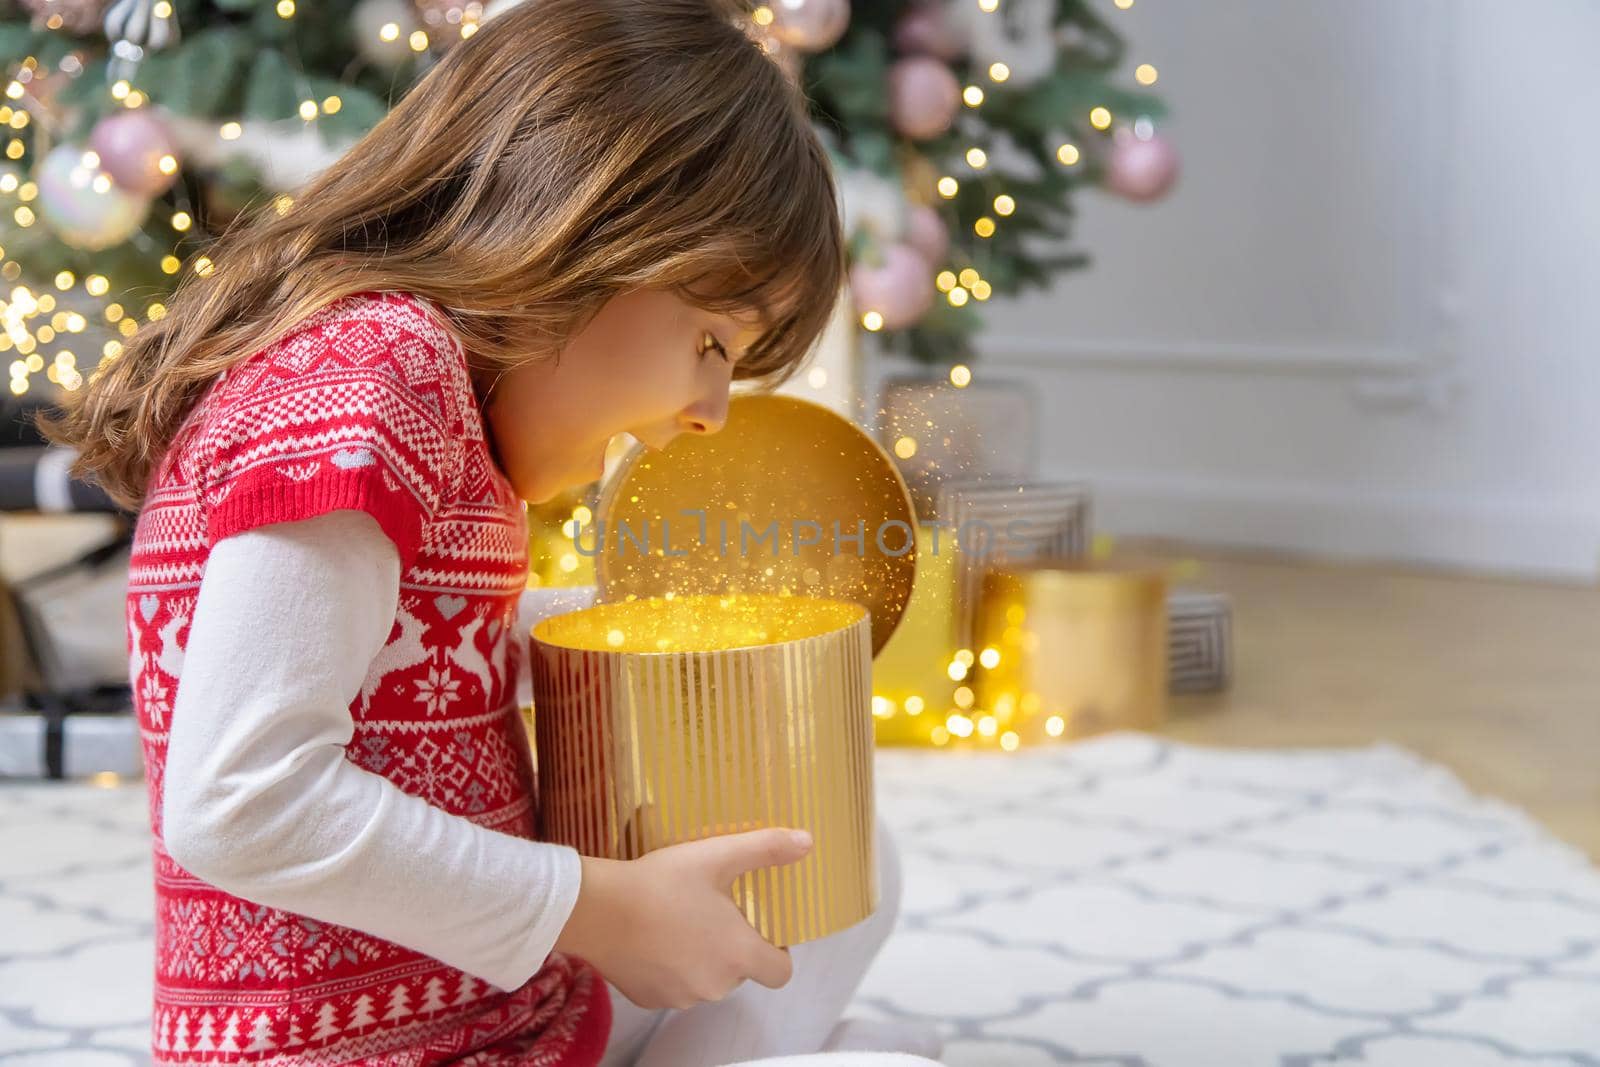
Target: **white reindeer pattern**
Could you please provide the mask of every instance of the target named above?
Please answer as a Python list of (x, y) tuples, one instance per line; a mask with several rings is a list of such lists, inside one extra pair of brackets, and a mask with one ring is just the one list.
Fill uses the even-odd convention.
[(177, 633), (190, 622), (187, 603), (180, 609), (175, 609), (170, 613), (167, 621), (158, 632), (161, 642), (161, 649), (154, 659), (155, 664), (163, 673), (176, 680), (181, 676), (185, 653), (185, 649), (177, 643)]
[(360, 709), (363, 716), (370, 708), (372, 699), (388, 675), (428, 661), (429, 653), (421, 641), (426, 626), (414, 613), (418, 603), (415, 599), (408, 599), (401, 602), (397, 610), (397, 620), (401, 629), (399, 637), (385, 646), (372, 661), (362, 685), (360, 696)]
[(491, 658), (486, 659), (477, 647), (475, 639), (477, 634), (484, 626), (489, 607), (481, 604), (475, 611), (475, 617), (461, 628), (458, 646), (447, 651), (447, 657), (455, 666), (478, 679), (485, 701), (492, 699), (494, 686), (498, 684), (499, 675), (494, 666), (499, 660), (500, 643), (504, 632), (499, 619), (491, 628)]

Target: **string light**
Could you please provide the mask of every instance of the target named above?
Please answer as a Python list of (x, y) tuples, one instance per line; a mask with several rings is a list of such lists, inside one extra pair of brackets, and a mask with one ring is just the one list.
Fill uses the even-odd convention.
[(978, 108), (983, 102), (985, 95), (982, 89), (976, 85), (969, 85), (963, 91), (963, 100), (969, 108)]
[(909, 459), (915, 456), (918, 447), (915, 439), (908, 436), (901, 436), (894, 444), (894, 451), (897, 457), (904, 459)]
[(994, 220), (987, 215), (978, 219), (974, 224), (974, 232), (981, 238), (988, 238), (992, 237), (996, 229), (996, 224)]
[(970, 267), (961, 271), (958, 277), (958, 281), (960, 285), (970, 288), (981, 278), (978, 271)]
[(1013, 214), (1015, 210), (1015, 201), (1011, 196), (1002, 194), (994, 199), (994, 206), (996, 213), (1002, 216), (1009, 216)]
[(1011, 72), (1007, 64), (1000, 62), (994, 62), (989, 69), (989, 76), (991, 80), (997, 83), (1002, 83), (1008, 80)]
[(947, 296), (949, 303), (955, 307), (964, 307), (968, 301), (969, 293), (963, 288), (958, 286), (950, 291)]
[(398, 39), (400, 32), (399, 24), (392, 22), (384, 24), (380, 29), (378, 35), (380, 40), (384, 42), (392, 42)]
[(965, 158), (968, 165), (975, 169), (981, 169), (985, 167), (988, 161), (986, 152), (982, 149), (977, 147), (973, 147), (967, 151)]
[(884, 325), (884, 319), (880, 312), (873, 310), (869, 310), (863, 314), (861, 322), (864, 328), (872, 332), (876, 332), (882, 329)]
[(1135, 71), (1135, 78), (1141, 84), (1147, 86), (1154, 85), (1158, 79), (1158, 69), (1149, 63), (1139, 64)]
[(1097, 106), (1090, 110), (1089, 117), (1091, 125), (1096, 129), (1103, 130), (1108, 129), (1112, 122), (1111, 112), (1103, 106)]
[(991, 284), (984, 280), (980, 279), (971, 286), (971, 291), (974, 297), (980, 301), (986, 301), (992, 294)]
[(296, 9), (295, 0), (278, 0), (276, 7), (276, 11), (279, 17), (286, 20), (293, 17)]
[(1115, 6), (1122, 10), (1126, 10), (1131, 9), (1134, 4), (1134, 0), (1114, 0)]
[(954, 272), (947, 270), (940, 272), (936, 278), (936, 285), (939, 291), (947, 293), (958, 284), (958, 279)]
[(410, 48), (415, 52), (420, 53), (426, 51), (429, 45), (427, 34), (421, 30), (416, 30), (409, 35), (408, 42)]
[(994, 13), (998, 8), (999, 4), (999, 0), (978, 0), (978, 5), (981, 10), (986, 13)]
[(959, 182), (954, 177), (948, 176), (941, 177), (937, 184), (937, 188), (940, 195), (946, 199), (951, 199), (955, 197), (959, 190)]
[(970, 368), (963, 364), (956, 364), (950, 369), (949, 378), (953, 385), (958, 388), (964, 388), (971, 383), (972, 376)]
[(1072, 166), (1078, 163), (1081, 157), (1080, 150), (1074, 145), (1070, 143), (1064, 143), (1058, 148), (1057, 158), (1063, 165)]
[(240, 123), (236, 121), (230, 121), (223, 124), (219, 129), (219, 135), (222, 140), (234, 140), (239, 138), (242, 133), (242, 127)]

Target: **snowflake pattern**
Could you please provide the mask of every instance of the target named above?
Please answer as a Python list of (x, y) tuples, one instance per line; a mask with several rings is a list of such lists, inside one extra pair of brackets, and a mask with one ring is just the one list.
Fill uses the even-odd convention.
[(442, 669), (438, 666), (429, 665), (426, 677), (414, 680), (418, 691), (414, 699), (425, 706), (429, 715), (443, 714), (451, 703), (459, 698), (460, 681), (452, 677), (448, 667)]
[(151, 722), (157, 729), (164, 728), (168, 716), (170, 712), (169, 689), (154, 671), (144, 670), (141, 676), (139, 685), (142, 702)]

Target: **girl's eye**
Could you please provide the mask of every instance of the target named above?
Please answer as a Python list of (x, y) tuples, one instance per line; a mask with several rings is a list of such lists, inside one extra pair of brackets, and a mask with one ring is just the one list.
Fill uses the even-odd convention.
[(718, 339), (708, 331), (702, 334), (702, 344), (699, 353), (702, 357), (712, 350), (716, 350), (724, 361), (728, 361), (726, 351)]

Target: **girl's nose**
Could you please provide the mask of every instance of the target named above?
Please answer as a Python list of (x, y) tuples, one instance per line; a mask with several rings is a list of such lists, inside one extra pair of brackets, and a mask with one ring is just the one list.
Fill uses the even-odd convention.
[(703, 434), (710, 434), (718, 432), (725, 422), (725, 417), (712, 418), (703, 414), (685, 415), (682, 425), (685, 431)]
[(706, 399), (683, 410), (679, 418), (680, 425), (684, 431), (703, 434), (713, 434), (720, 431), (726, 422), (728, 399), (725, 393), (721, 397)]

